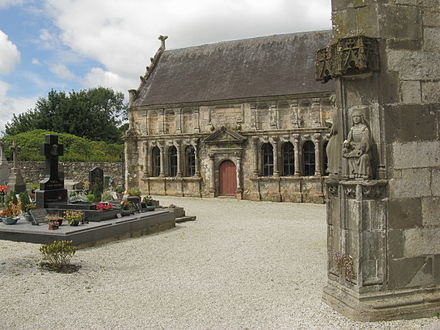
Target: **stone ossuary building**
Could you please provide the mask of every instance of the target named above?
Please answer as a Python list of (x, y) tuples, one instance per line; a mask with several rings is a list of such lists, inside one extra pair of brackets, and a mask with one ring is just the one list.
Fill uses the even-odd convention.
[(329, 130), (326, 123), (330, 116), (334, 91), (333, 83), (322, 84), (314, 80), (316, 50), (327, 46), (332, 37), (331, 31), (288, 34), (225, 42), (165, 51), (165, 37), (160, 37), (162, 44), (144, 75), (137, 90), (130, 90), (130, 102), (129, 109), (130, 127), (126, 137), (126, 188), (140, 188), (143, 193), (185, 196), (234, 196), (241, 199), (302, 202), (323, 202), (323, 183), (326, 172), (326, 156), (325, 151)]

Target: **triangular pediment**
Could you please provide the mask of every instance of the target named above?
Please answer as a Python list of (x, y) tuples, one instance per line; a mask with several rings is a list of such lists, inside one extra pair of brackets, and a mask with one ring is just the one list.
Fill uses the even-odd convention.
[(238, 144), (242, 144), (246, 139), (247, 138), (234, 131), (230, 130), (225, 127), (223, 127), (213, 133), (204, 140), (205, 143), (210, 144), (231, 144), (229, 143)]

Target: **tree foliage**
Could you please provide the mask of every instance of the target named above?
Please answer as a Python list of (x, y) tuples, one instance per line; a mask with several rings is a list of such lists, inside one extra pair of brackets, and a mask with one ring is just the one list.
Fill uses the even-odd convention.
[(47, 97), (38, 99), (34, 108), (24, 113), (18, 115), (14, 115), (12, 120), (5, 125), (5, 132), (7, 136), (15, 135), (36, 129), (48, 130), (60, 133), (66, 133), (96, 141), (104, 141), (110, 143), (121, 143), (121, 131), (118, 127), (126, 116), (127, 106), (124, 102), (124, 97), (122, 93), (115, 92), (110, 89), (100, 87), (77, 92), (73, 91), (67, 94), (63, 91), (50, 90)]
[(59, 161), (80, 161), (89, 162), (93, 161), (100, 162), (114, 162), (123, 161), (124, 147), (122, 144), (110, 144), (103, 141), (91, 141), (87, 139), (64, 133), (59, 133), (43, 130), (35, 130), (18, 134), (14, 136), (7, 136), (2, 139), (5, 143), (5, 149), (6, 157), (11, 161), (12, 155), (10, 148), (14, 140), (19, 147), (18, 161), (40, 161), (46, 159), (40, 153), (40, 147), (45, 141), (45, 134), (54, 134), (59, 136), (58, 142), (64, 145), (64, 155), (60, 157)]

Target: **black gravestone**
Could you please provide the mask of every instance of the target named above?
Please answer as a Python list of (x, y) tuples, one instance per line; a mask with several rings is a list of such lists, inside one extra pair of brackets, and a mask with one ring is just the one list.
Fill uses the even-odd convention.
[(94, 167), (89, 173), (89, 177), (90, 187), (94, 193), (96, 188), (102, 195), (102, 193), (104, 189), (104, 174), (102, 169), (98, 167)]
[(64, 187), (64, 181), (58, 170), (58, 157), (63, 155), (63, 145), (58, 144), (58, 135), (45, 135), (45, 143), (41, 145), (40, 154), (46, 156), (46, 178), (40, 182), (40, 190), (36, 190), (36, 200), (37, 208), (41, 208), (48, 207), (48, 203), (53, 202), (58, 202), (67, 203), (67, 191)]

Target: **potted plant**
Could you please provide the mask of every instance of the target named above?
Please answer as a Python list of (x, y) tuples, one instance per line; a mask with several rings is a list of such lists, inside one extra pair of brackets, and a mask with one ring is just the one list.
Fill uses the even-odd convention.
[(82, 211), (66, 210), (68, 211), (64, 211), (64, 216), (63, 218), (68, 222), (70, 226), (78, 226), (80, 222), (83, 222), (84, 212)]
[(154, 201), (152, 197), (149, 195), (148, 195), (143, 198), (142, 202), (145, 203), (145, 204), (147, 211), (154, 211), (155, 209)]
[(134, 213), (133, 206), (132, 208), (132, 203), (129, 202), (125, 200), (123, 200), (120, 205), (121, 207), (121, 214), (122, 216), (126, 216), (131, 214)]
[(48, 230), (55, 230), (59, 228), (59, 226), (61, 226), (63, 218), (57, 214), (49, 214), (45, 217), (48, 221)]
[(96, 210), (101, 210), (103, 211), (108, 210), (113, 208), (113, 205), (111, 203), (105, 202), (100, 202), (95, 205)]
[(19, 218), (15, 215), (13, 208), (9, 207), (6, 208), (1, 211), (3, 212), (0, 212), (0, 216), (1, 220), (4, 224), (9, 225), (16, 224)]
[(115, 189), (115, 191), (117, 195), (118, 199), (122, 199), (123, 197), (124, 190), (121, 186), (117, 186)]

